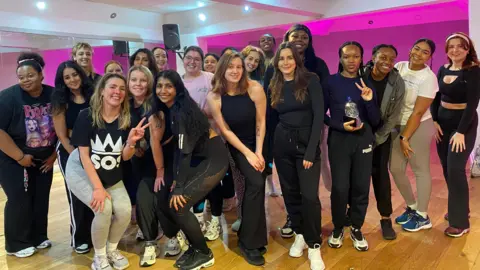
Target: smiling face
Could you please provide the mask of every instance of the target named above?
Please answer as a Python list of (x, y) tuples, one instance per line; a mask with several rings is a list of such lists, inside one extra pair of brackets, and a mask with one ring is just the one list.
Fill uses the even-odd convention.
[(424, 66), (426, 63), (431, 57), (431, 49), (429, 45), (425, 42), (418, 42), (420, 43), (414, 45), (410, 52), (410, 63), (417, 66)]
[(41, 89), (42, 85), (43, 74), (38, 72), (33, 67), (26, 65), (22, 66), (17, 69), (17, 76), (19, 83), (20, 87), (25, 91), (28, 92), (32, 92)]
[(185, 55), (184, 60), (184, 65), (185, 71), (189, 74), (194, 75), (198, 74), (201, 70), (202, 64), (202, 58), (199, 52), (191, 50)]
[(375, 68), (383, 74), (387, 74), (393, 69), (396, 59), (397, 56), (395, 52), (392, 48), (388, 48), (384, 47), (379, 49), (372, 59), (373, 63), (374, 61)]
[(169, 79), (162, 77), (160, 79), (159, 77), (156, 87), (156, 94), (159, 99), (169, 108), (173, 105), (175, 100), (176, 94), (176, 90), (173, 84)]
[(209, 55), (210, 56), (205, 57), (204, 64), (204, 70), (208, 72), (215, 73), (216, 66), (218, 61), (213, 56)]
[(274, 42), (273, 41), (273, 37), (265, 35), (260, 38), (260, 48), (265, 52), (269, 52), (273, 51)]
[(243, 69), (242, 59), (240, 57), (236, 57), (231, 60), (225, 73), (225, 79), (229, 82), (234, 83), (238, 83), (240, 80), (242, 76), (244, 70)]
[(156, 49), (154, 53), (155, 61), (159, 71), (163, 71), (168, 60), (166, 52), (162, 49)]
[(246, 69), (247, 72), (250, 73), (256, 70), (257, 69), (260, 62), (261, 56), (259, 52), (252, 50), (249, 54), (244, 60)]
[(297, 30), (290, 33), (288, 37), (288, 41), (292, 43), (295, 48), (297, 49), (298, 53), (303, 54), (307, 48), (310, 41), (310, 39), (308, 35), (305, 31), (301, 30)]
[(447, 50), (447, 55), (452, 62), (463, 63), (466, 59), (469, 52), (468, 47), (466, 41), (461, 38), (453, 38), (448, 41)]
[(134, 66), (140, 66), (142, 65), (148, 68), (149, 64), (149, 60), (147, 54), (143, 52), (139, 52), (135, 57), (134, 62)]
[(74, 60), (76, 62), (84, 69), (88, 69), (87, 70), (92, 66), (92, 58), (93, 54), (91, 50), (87, 48), (83, 47), (79, 49), (75, 52)]
[(78, 73), (75, 69), (67, 67), (67, 68), (64, 69), (63, 74), (64, 83), (70, 90), (75, 91), (80, 89), (82, 82), (82, 81), (79, 74)]
[(285, 78), (289, 78), (294, 76), (295, 71), (296, 67), (296, 63), (291, 49), (290, 48), (286, 48), (281, 50), (279, 57), (278, 67), (279, 69), (282, 73), (284, 77)]
[(147, 75), (139, 70), (135, 70), (130, 73), (128, 84), (129, 90), (132, 95), (133, 96), (137, 98), (144, 98), (146, 95), (148, 91), (148, 79)]
[(351, 74), (354, 74), (358, 72), (362, 60), (360, 48), (354, 45), (348, 45), (342, 48), (342, 50), (341, 63), (345, 71), (346, 71)]
[(113, 63), (109, 64), (106, 68), (106, 73), (113, 73), (121, 75), (123, 75), (123, 71), (121, 66), (116, 63)]
[(122, 79), (113, 77), (114, 78), (111, 78), (106, 82), (105, 87), (102, 91), (102, 95), (103, 103), (112, 107), (120, 107), (123, 102), (125, 98), (126, 92), (126, 87), (125, 83)]

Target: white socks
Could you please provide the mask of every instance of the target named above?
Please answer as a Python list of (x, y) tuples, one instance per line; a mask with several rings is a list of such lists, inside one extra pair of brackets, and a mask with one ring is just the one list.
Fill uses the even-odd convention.
[(415, 204), (409, 205), (407, 206), (413, 210), (417, 210), (418, 207), (416, 202)]
[(216, 216), (213, 216), (212, 214), (212, 221), (217, 221), (218, 224), (219, 222), (220, 217)]
[(99, 249), (94, 249), (95, 251), (95, 255), (98, 256), (106, 256), (106, 247)]
[(106, 248), (108, 253), (110, 253), (116, 250), (118, 246), (118, 243), (107, 243), (107, 247)]

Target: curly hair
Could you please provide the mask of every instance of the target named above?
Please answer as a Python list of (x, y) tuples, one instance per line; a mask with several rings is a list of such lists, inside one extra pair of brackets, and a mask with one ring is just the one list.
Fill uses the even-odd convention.
[(55, 89), (52, 94), (51, 100), (52, 106), (52, 114), (57, 115), (65, 112), (68, 101), (74, 97), (72, 93), (66, 84), (63, 75), (65, 69), (70, 68), (75, 70), (81, 80), (80, 93), (84, 98), (86, 102), (89, 102), (91, 97), (93, 93), (93, 87), (90, 82), (84, 70), (76, 62), (69, 60), (60, 64), (57, 69), (55, 79)]
[(140, 53), (144, 53), (147, 55), (148, 61), (148, 68), (154, 77), (155, 76), (159, 73), (153, 53), (149, 50), (145, 48), (139, 48), (129, 59), (129, 63), (130, 67), (133, 67), (136, 56)]
[[(199, 138), (199, 142), (202, 143), (208, 138), (209, 134), (210, 125), (206, 116), (198, 106), (198, 104), (192, 99), (179, 74), (173, 70), (166, 70), (157, 75), (154, 82), (154, 87), (156, 88), (160, 79), (162, 78), (170, 81), (176, 90), (176, 94), (174, 103), (170, 109), (170, 115), (172, 122), (172, 130), (173, 134), (178, 135), (179, 133), (179, 123), (183, 122), (187, 128), (185, 132), (191, 137)], [(168, 110), (167, 106), (155, 95), (154, 101), (156, 112)]]
[(241, 52), (242, 55), (245, 60), (252, 51), (259, 53), (260, 57), (259, 63), (257, 68), (252, 72), (249, 75), (251, 79), (259, 81), (264, 77), (265, 69), (265, 53), (259, 48), (251, 45), (247, 45)]
[(45, 68), (45, 63), (43, 58), (40, 54), (32, 52), (23, 52), (18, 56), (17, 61), (17, 70), (22, 66), (30, 66), (35, 69), (38, 73), (42, 73), (44, 66)]

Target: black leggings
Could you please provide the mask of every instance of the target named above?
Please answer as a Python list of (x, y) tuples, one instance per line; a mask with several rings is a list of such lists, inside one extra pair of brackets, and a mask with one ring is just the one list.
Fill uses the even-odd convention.
[(350, 203), (350, 216), (353, 227), (360, 229), (363, 225), (365, 218), (369, 200), (370, 179), (372, 170), (372, 157), (373, 135), (370, 126), (364, 122), (364, 127), (359, 131), (352, 133), (344, 131), (342, 132), (331, 129), (329, 131), (328, 143), (329, 149), (335, 149), (335, 151), (329, 151), (329, 159), (331, 167), (332, 177), (331, 205), (332, 221), (336, 229), (344, 228), (347, 203)]
[(389, 163), (391, 151), (391, 137), (389, 136), (387, 140), (382, 144), (375, 147), (373, 151), (372, 166), (372, 183), (375, 196), (377, 203), (377, 209), (382, 217), (390, 217), (393, 211), (392, 207), (391, 190), (391, 183), (388, 165)]
[(205, 253), (210, 252), (197, 220), (194, 214), (189, 210), (193, 205), (199, 201), (205, 198), (207, 194), (217, 186), (224, 176), (228, 167), (228, 152), (220, 136), (209, 139), (206, 143), (208, 148), (208, 157), (202, 158), (197, 166), (191, 168), (186, 181), (183, 196), (187, 199), (187, 203), (178, 211), (169, 207), (170, 194), (168, 199), (159, 205), (162, 217), (161, 224), (166, 236), (170, 238), (175, 236), (180, 229), (184, 232), (192, 247)]
[(24, 168), (12, 159), (4, 158), (5, 159), (0, 166), (0, 183), (7, 197), (4, 215), (5, 247), (7, 252), (14, 253), (29, 247), (36, 247), (44, 241), (48, 240), (47, 233), (48, 221), (49, 199), (50, 192), (53, 176), (53, 169), (43, 174), (39, 169), (42, 163), (37, 163), (35, 167), (26, 168), (28, 175), (28, 187), (26, 191), (24, 185)]
[[(265, 181), (261, 172), (255, 170), (250, 164), (244, 155), (231, 145), (227, 145), (229, 146), (230, 153), (237, 167), (245, 177), (245, 190), (242, 205), (242, 222), (238, 234), (239, 240), (246, 249), (256, 249), (261, 248), (267, 245), (267, 234), (265, 210)], [(250, 145), (246, 145), (252, 150), (254, 148)]]
[(292, 223), (292, 230), (297, 234), (302, 234), (305, 238), (306, 242), (311, 249), (317, 244), (321, 244), (321, 206), (318, 194), (320, 175), (320, 148), (317, 146), (316, 158), (311, 168), (307, 169), (303, 168), (303, 162), (307, 143), (311, 132), (310, 129), (288, 129), (279, 124), (275, 132), (275, 148), (273, 153), (286, 208)]
[(438, 124), (442, 127), (443, 134), (441, 142), (437, 144), (437, 152), (442, 164), (445, 179), (446, 179), (448, 190), (448, 208), (449, 222), (450, 226), (460, 229), (465, 229), (470, 228), (469, 219), (469, 188), (465, 168), (470, 154), (473, 150), (476, 138), (478, 119), (477, 114), (469, 128), (465, 134), (465, 142), (466, 150), (458, 153), (452, 152), (452, 145), (449, 143), (451, 138), (455, 133), (461, 118), (464, 110), (452, 110), (440, 107), (438, 113)]
[(154, 186), (156, 175), (155, 165), (152, 152), (151, 151), (147, 151), (144, 156), (142, 166), (140, 169), (144, 172), (141, 180), (138, 186), (136, 197), (136, 212), (138, 225), (143, 234), (146, 241), (155, 241), (158, 234), (158, 223), (163, 224), (163, 215), (160, 215), (160, 206), (168, 203), (168, 198), (173, 181), (173, 147), (174, 143), (170, 142), (162, 147), (164, 162), (164, 178), (165, 186), (161, 186), (159, 192), (154, 192)]

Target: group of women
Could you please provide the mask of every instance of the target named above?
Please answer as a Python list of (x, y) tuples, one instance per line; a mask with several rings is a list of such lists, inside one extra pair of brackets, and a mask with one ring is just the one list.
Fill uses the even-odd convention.
[[(321, 205), (318, 194), (320, 174), (331, 193), (331, 211), (334, 228), (327, 241), (331, 248), (343, 246), (344, 228), (348, 226), (353, 245), (359, 251), (368, 251), (368, 243), (361, 231), (367, 211), (371, 176), (376, 197), (383, 237), (390, 241), (397, 237), (390, 218), (393, 212), (389, 171), (406, 203), (406, 211), (394, 220), (406, 231), (417, 231), (433, 227), (427, 214), (431, 187), (430, 164), (430, 141), (435, 138), (449, 192), (446, 236), (459, 237), (470, 230), (468, 188), (465, 166), (475, 143), (479, 94), (479, 63), (471, 38), (460, 32), (447, 36), (445, 48), (449, 61), (435, 76), (428, 64), (437, 46), (430, 39), (420, 39), (413, 44), (407, 61), (396, 63), (397, 51), (393, 45), (381, 44), (373, 48), (371, 60), (364, 66), (364, 50), (358, 42), (348, 40), (339, 49), (338, 72), (331, 75), (325, 62), (314, 54), (311, 31), (304, 25), (293, 25), (275, 51), (275, 40), (269, 33), (260, 38), (260, 48), (249, 45), (239, 53), (233, 48), (226, 48), (220, 57), (195, 46), (187, 47), (183, 59), (185, 72), (182, 76), (166, 67), (168, 55), (163, 48), (140, 49), (131, 56), (126, 79), (121, 65), (113, 60), (105, 64), (104, 77), (93, 72), (92, 65), (93, 50), (87, 43), (79, 43), (72, 49), (72, 59), (59, 65), (55, 79), (55, 88), (42, 84), (44, 61), (37, 53), (20, 54), (16, 71), (19, 83), (0, 92), (0, 180), (8, 199), (5, 208), (5, 237), (7, 254), (19, 257), (30, 257), (36, 250), (52, 247), (47, 235), (49, 194), (53, 176), (52, 169), (57, 157), (65, 180), (71, 216), (71, 245), (79, 255), (94, 249), (92, 269), (125, 269), (131, 264), (117, 247), (130, 222), (138, 223), (138, 239), (146, 241), (139, 266), (150, 266), (156, 263), (158, 238), (166, 235), (165, 256), (179, 256), (174, 265), (181, 269), (200, 269), (214, 264), (214, 257), (206, 242), (218, 239), (221, 234), (220, 220), (225, 202), (237, 199), (237, 219), (231, 229), (238, 232), (238, 248), (248, 264), (264, 266), (267, 249), (267, 226), (265, 210), (265, 189), (268, 184), (271, 196), (278, 196), (270, 175), (276, 166), (287, 213), (287, 220), (281, 231), (282, 238), (295, 237), (288, 254), (300, 258), (307, 249), (311, 270), (326, 269), (321, 254)], [(417, 184), (417, 199), (405, 173), (407, 164), (411, 165)], [(205, 200), (210, 203), (211, 221), (204, 221)]]

